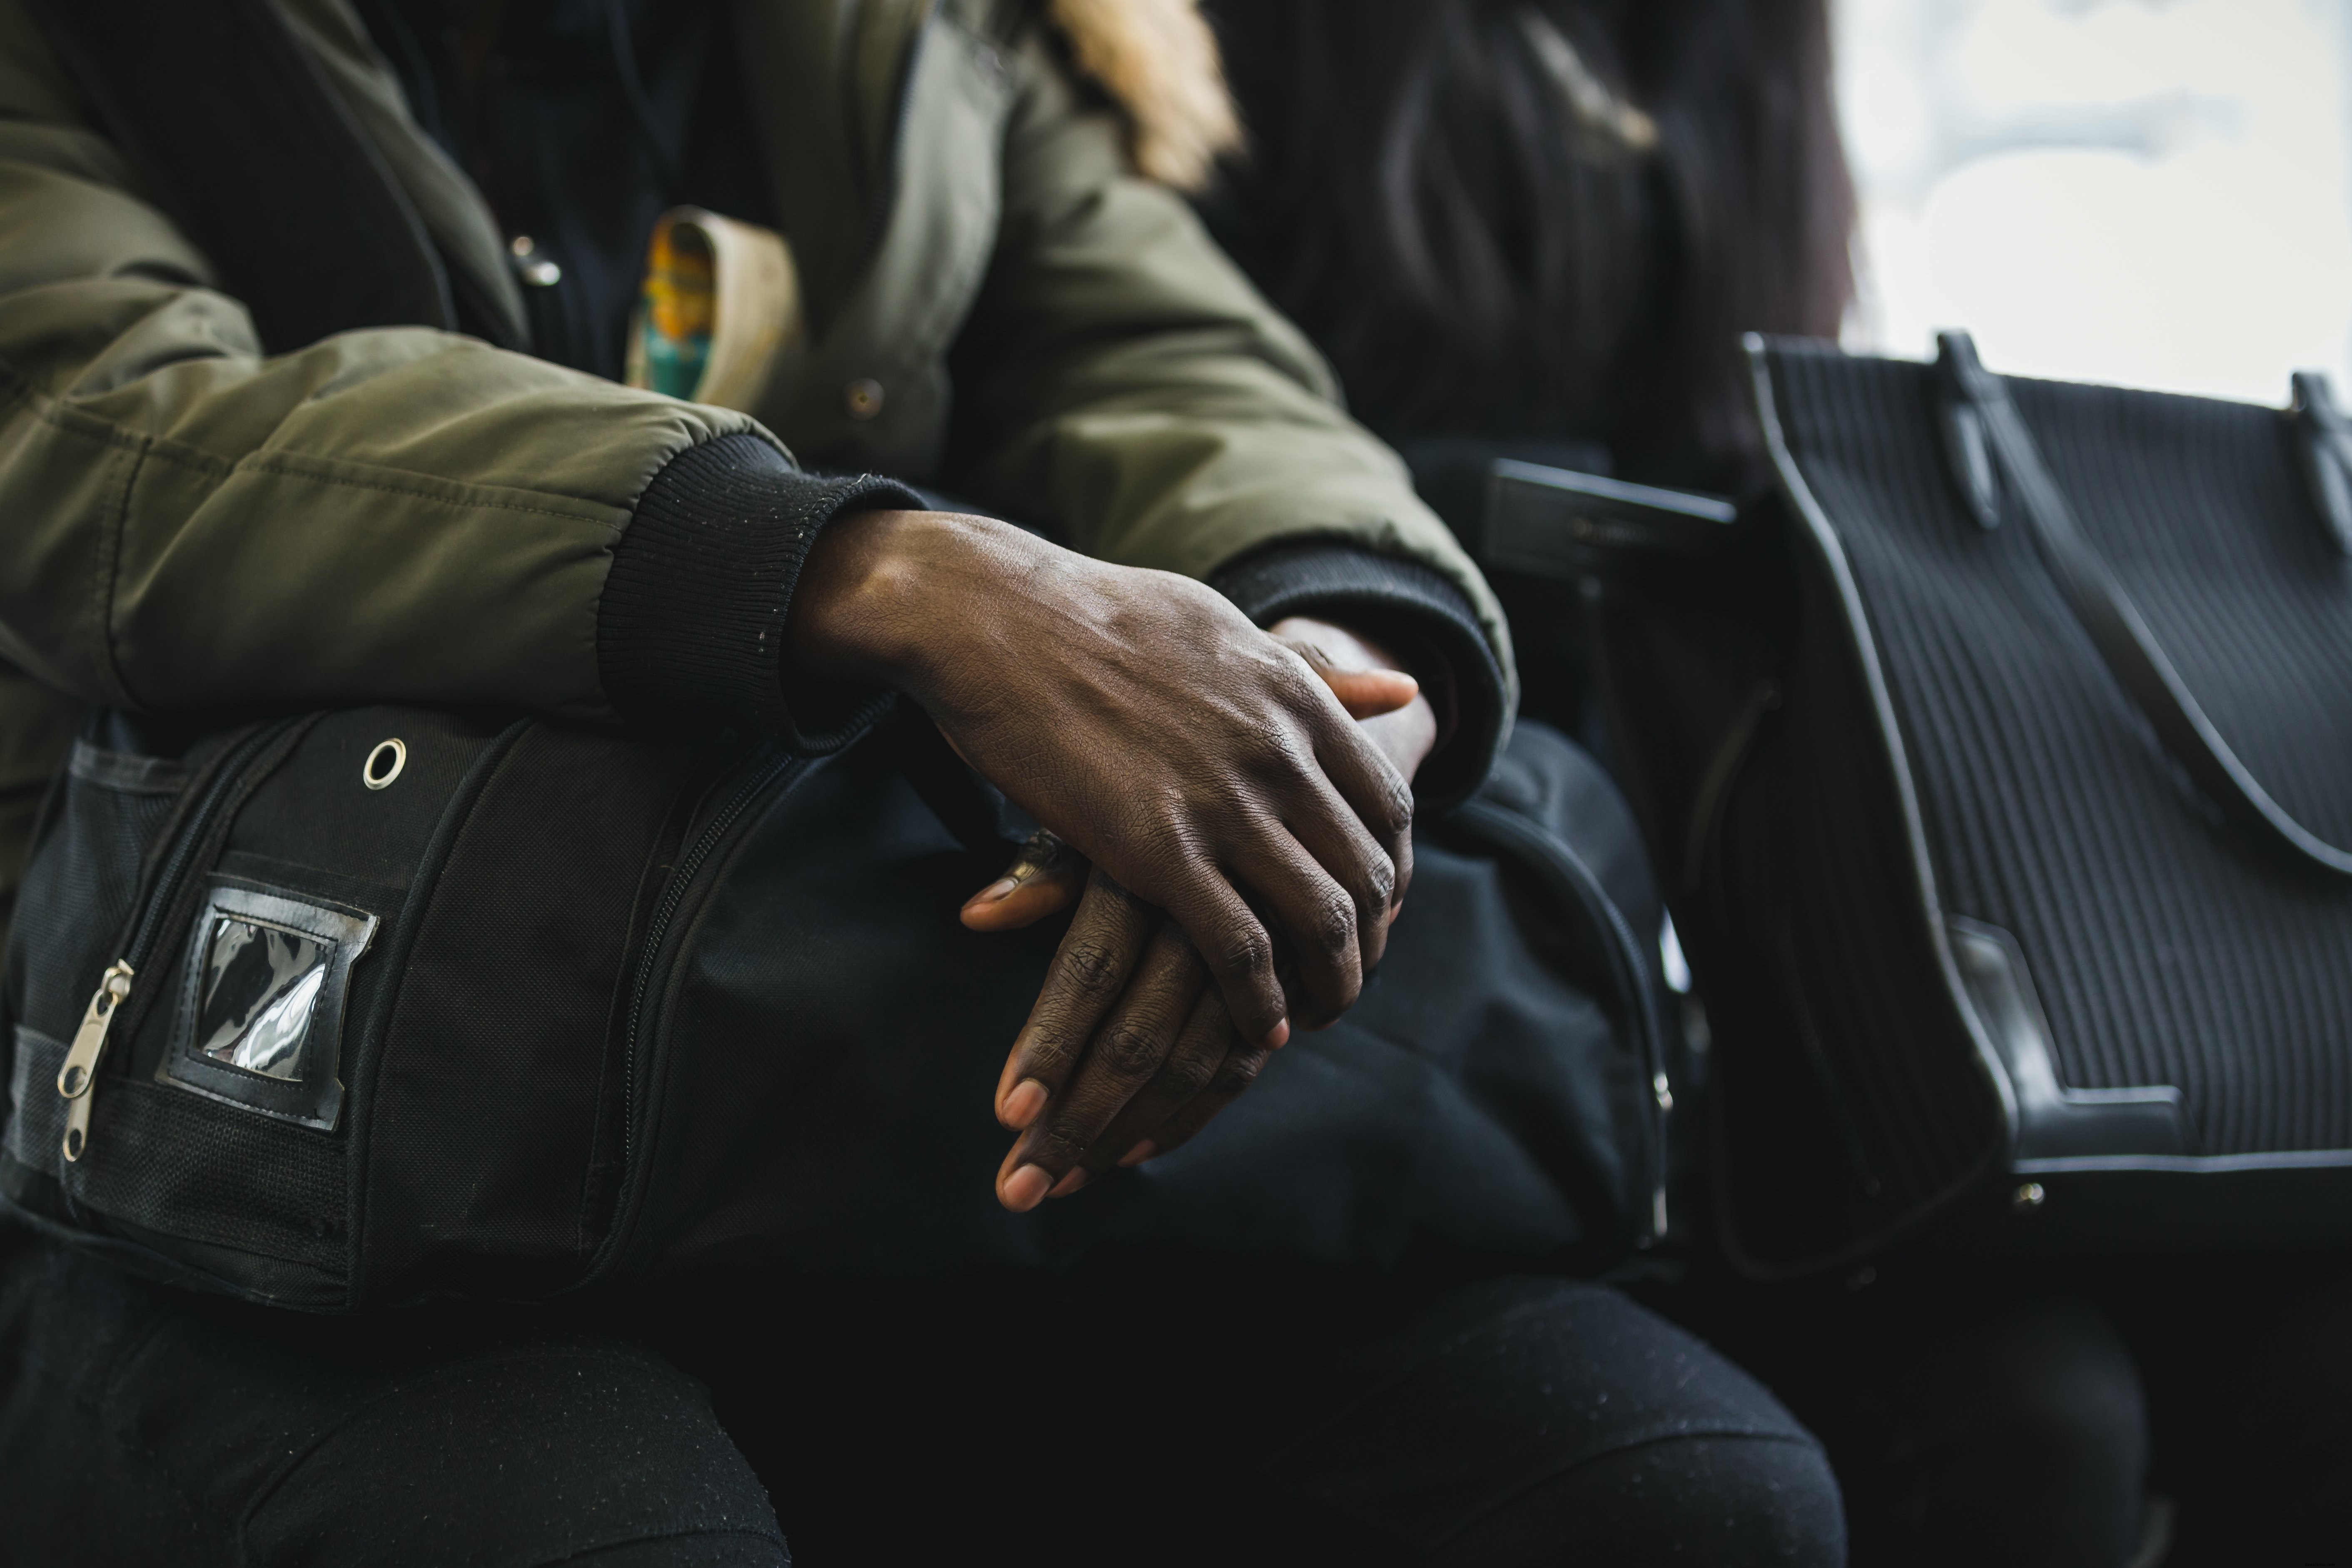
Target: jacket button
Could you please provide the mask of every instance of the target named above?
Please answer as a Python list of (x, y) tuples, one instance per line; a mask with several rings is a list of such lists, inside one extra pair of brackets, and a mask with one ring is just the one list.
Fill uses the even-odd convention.
[(846, 413), (854, 419), (866, 420), (875, 417), (881, 411), (885, 398), (885, 389), (879, 382), (869, 378), (863, 378), (851, 382), (845, 389), (844, 397)]

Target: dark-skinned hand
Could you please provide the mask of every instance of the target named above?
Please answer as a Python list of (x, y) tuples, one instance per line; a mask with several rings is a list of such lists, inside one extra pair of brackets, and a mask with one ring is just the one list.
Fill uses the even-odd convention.
[[(971, 765), (1143, 903), (1169, 914), (1198, 956), (1242, 1037), (1272, 1048), (1291, 1025), (1325, 1026), (1347, 1008), (1381, 953), (1391, 909), (1410, 878), (1411, 785), (1301, 653), (1257, 628), (1213, 590), (1182, 576), (1099, 563), (991, 521), (939, 513), (871, 511), (832, 523), (810, 549), (785, 629), (785, 665), (792, 676), (894, 687), (921, 705)], [(1290, 972), (1276, 974), (1277, 939)]]
[[(1239, 1036), (1196, 953), (1178, 928), (1047, 833), (1031, 841), (1005, 875), (967, 902), (962, 920), (974, 930), (1013, 930), (1080, 900), (1038, 1002), (1008, 1058), (996, 1096), (999, 1121), (1020, 1133), (997, 1175), (999, 1200), (1017, 1212), (1076, 1190), (1114, 1162), (1129, 1166), (1182, 1145), (1254, 1080), (1271, 1051)], [(1296, 616), (1274, 626), (1273, 634), (1303, 657), (1408, 780), (1431, 750), (1437, 733), (1433, 710), (1384, 650), (1330, 624)]]

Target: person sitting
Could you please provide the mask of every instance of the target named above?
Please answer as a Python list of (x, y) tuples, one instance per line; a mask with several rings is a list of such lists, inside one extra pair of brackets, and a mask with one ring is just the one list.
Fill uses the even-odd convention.
[[(1284, 0), (1272, 5), (1211, 4), (1251, 141), (1202, 202), (1213, 234), (1330, 360), (1354, 414), (1410, 459), (1421, 492), (1460, 534), (1474, 535), (1493, 460), (1513, 458), (1673, 488), (1746, 496), (1769, 482), (1738, 353), (1746, 331), (1835, 336), (1852, 291), (1853, 199), (1830, 98), (1827, 25), (1819, 0), (1649, 6), (1459, 0), (1371, 0), (1367, 5)], [(1572, 592), (1544, 579), (1501, 575), (1525, 684), (1523, 710), (1600, 742), (1583, 708), (1582, 655)]]
[[(1829, 9), (1822, 0), (1211, 0), (1252, 144), (1202, 204), (1218, 237), (1332, 360), (1353, 411), (1411, 458), (1423, 492), (1465, 537), (1474, 537), (1489, 463), (1507, 457), (1753, 500), (1773, 484), (1744, 379), (1743, 332), (1836, 337), (1853, 292), (1853, 199), (1831, 98)], [(2200, 1279), (2156, 1263), (2042, 1269), (1886, 1258), (1847, 1278), (1771, 1290), (1738, 1282), (1703, 1251), (1690, 1281), (1647, 1297), (1757, 1371), (1826, 1444), (1843, 1487), (1857, 1564), (2101, 1564), (2315, 1560), (2352, 1531), (2345, 1438), (2347, 1275), (2336, 1260), (2246, 1259)], [(1607, 746), (1590, 702), (1576, 595), (1563, 584), (1498, 574), (1533, 711)]]
[[(1501, 606), (1389, 452), (1341, 413), (1322, 361), (1211, 245), (1178, 195), (1231, 132), (1209, 34), (1181, 1), (269, 0), (162, 9), (99, 0), (0, 0), (0, 863), (16, 875), (40, 793), (89, 706), (179, 722), (372, 702), (526, 712), (658, 731), (726, 724), (823, 751), (859, 690), (902, 692), (976, 769), (1095, 868), (1082, 893), (1066, 861), (1020, 868), (966, 906), (970, 924), (1002, 929), (1078, 901), (1071, 930), (1150, 939), (1129, 984), (1202, 999), (1114, 1064), (1086, 1023), (1013, 1044), (995, 1108), (1013, 1141), (995, 1194), (1022, 1214), (1189, 1139), (1292, 1037), (1346, 1015), (1382, 956), (1410, 879), (1412, 814), (1468, 795), (1504, 743), (1517, 677)], [(1475, 1266), (1411, 1282), (1150, 1281), (1071, 1295), (724, 1283), (534, 1313), (486, 1306), (317, 1322), (151, 1285), (0, 1218), (0, 1503), (10, 1556), (48, 1562), (782, 1563), (784, 1531), (848, 1560), (971, 1549), (1460, 1563), (1838, 1563), (1837, 1495), (1816, 1446), (1769, 1394), (1689, 1336), (1601, 1283)], [(734, 401), (693, 402), (723, 353), (678, 302), (695, 281), (663, 237), (709, 218), (740, 226), (772, 268), (773, 359)], [(1200, 1093), (1107, 1133), (1197, 1015), (1217, 1065)], [(1055, 535), (923, 505), (930, 483)]]

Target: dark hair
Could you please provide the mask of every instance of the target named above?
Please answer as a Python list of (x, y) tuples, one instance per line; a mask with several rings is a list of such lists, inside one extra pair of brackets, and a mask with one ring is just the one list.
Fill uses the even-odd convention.
[(1253, 145), (1211, 210), (1236, 257), (1333, 359), (1357, 414), (1386, 435), (1598, 436), (1638, 466), (1713, 474), (1720, 483), (1750, 466), (1756, 440), (1741, 388), (1738, 338), (1746, 330), (1833, 335), (1851, 294), (1852, 191), (1832, 115), (1825, 0), (1226, 0), (1213, 5)]

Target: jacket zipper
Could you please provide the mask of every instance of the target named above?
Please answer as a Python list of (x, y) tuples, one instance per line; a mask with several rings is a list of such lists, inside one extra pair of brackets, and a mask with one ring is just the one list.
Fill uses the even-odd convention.
[(1618, 959), (1618, 983), (1623, 992), (1630, 1024), (1640, 1037), (1643, 1058), (1649, 1073), (1649, 1114), (1654, 1160), (1647, 1232), (1638, 1243), (1644, 1247), (1662, 1242), (1667, 1233), (1667, 1118), (1675, 1103), (1664, 1057), (1663, 1029), (1640, 941), (1614, 902), (1571, 847), (1555, 834), (1502, 807), (1474, 799), (1456, 808), (1455, 816), (1471, 818), (1489, 835), (1506, 839), (1561, 874), (1576, 902), (1599, 917)]
[[(624, 1103), (622, 1121), (621, 1205), (626, 1207), (636, 1153), (641, 1043), (655, 982), (665, 967), (659, 962), (672, 925), (698, 873), (756, 800), (782, 777), (787, 782), (806, 767), (808, 759), (786, 755), (753, 764), (753, 770), (695, 839), (670, 875), (648, 923), (638, 958), (624, 1034)], [(613, 1226), (579, 1283), (583, 1286), (602, 1276), (619, 1249), (625, 1226), (622, 1215), (616, 1208)]]
[(236, 744), (206, 786), (205, 797), (183, 826), (151, 892), (123, 954), (104, 973), (58, 1075), (57, 1090), (67, 1102), (67, 1121), (62, 1151), (66, 1162), (77, 1163), (87, 1151), (90, 1113), (97, 1071), (113, 1022), (130, 998), (140, 969), (146, 965), (208, 831), (231, 796), (244, 769), (258, 752), (298, 721), (289, 720), (267, 727)]

